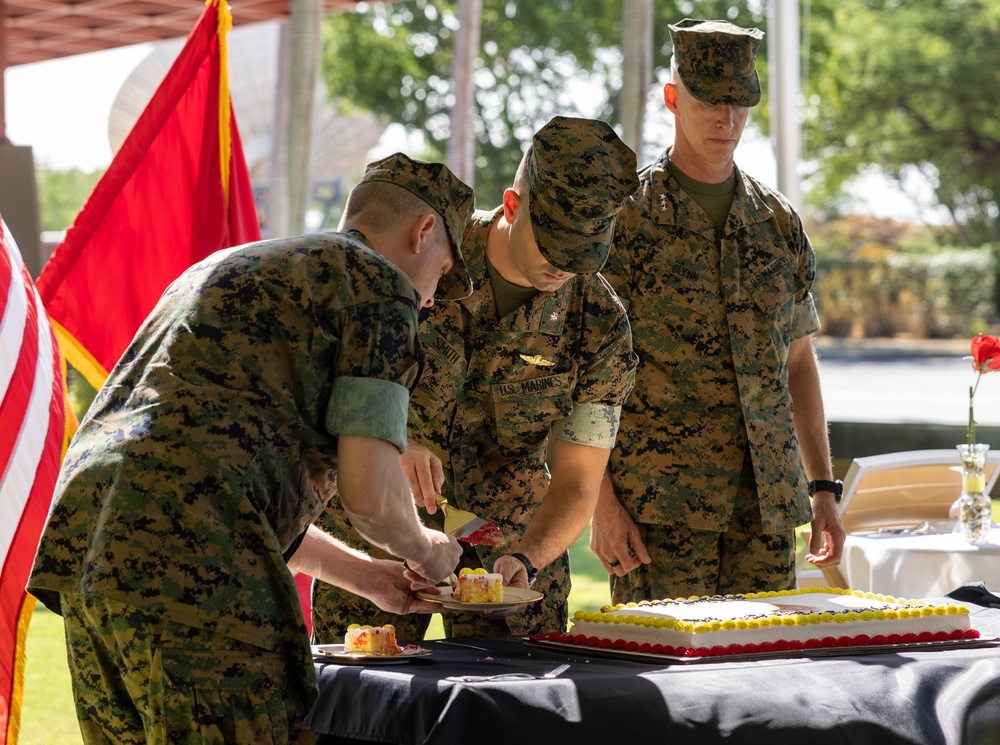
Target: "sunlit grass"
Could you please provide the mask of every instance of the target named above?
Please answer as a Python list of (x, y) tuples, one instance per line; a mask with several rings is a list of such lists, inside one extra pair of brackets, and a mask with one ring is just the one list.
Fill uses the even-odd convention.
[(25, 681), (19, 745), (83, 745), (75, 713), (69, 672), (66, 658), (62, 619), (39, 604), (33, 615), (26, 641)]

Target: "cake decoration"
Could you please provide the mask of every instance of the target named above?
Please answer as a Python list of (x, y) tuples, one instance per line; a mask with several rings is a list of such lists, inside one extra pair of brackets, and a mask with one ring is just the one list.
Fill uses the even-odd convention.
[(805, 588), (797, 590), (639, 602), (602, 607), (599, 612), (577, 611), (569, 633), (554, 632), (535, 635), (532, 639), (600, 648), (686, 657), (724, 656), (738, 654), (937, 641), (976, 639), (980, 633), (970, 626), (968, 609), (960, 605), (898, 598), (837, 588)]
[(486, 523), (466, 536), (458, 539), (471, 545), (498, 546), (503, 544), (504, 540), (501, 532), (497, 526), (493, 523)]

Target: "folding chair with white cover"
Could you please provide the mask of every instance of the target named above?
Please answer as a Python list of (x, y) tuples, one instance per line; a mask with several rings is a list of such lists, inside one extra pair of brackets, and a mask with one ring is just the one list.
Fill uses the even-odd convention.
[[(886, 530), (914, 530), (925, 525), (933, 530), (949, 530), (949, 509), (961, 493), (962, 479), (960, 459), (956, 448), (897, 452), (857, 458), (852, 463), (844, 479), (844, 493), (838, 510), (846, 533)], [(991, 492), (1000, 474), (1000, 451), (989, 451), (986, 464), (986, 493)], [(823, 568), (824, 577), (832, 587), (848, 587), (838, 568)]]

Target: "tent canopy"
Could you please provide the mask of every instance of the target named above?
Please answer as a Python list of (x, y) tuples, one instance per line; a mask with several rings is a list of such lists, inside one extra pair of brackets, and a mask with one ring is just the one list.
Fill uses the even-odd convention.
[[(8, 67), (135, 44), (187, 36), (203, 10), (205, 4), (199, 0), (0, 0), (0, 19), (3, 19), (0, 66)], [(231, 4), (235, 25), (251, 23), (288, 17), (292, 0), (233, 0)], [(328, 13), (355, 4), (357, 0), (323, 0)]]

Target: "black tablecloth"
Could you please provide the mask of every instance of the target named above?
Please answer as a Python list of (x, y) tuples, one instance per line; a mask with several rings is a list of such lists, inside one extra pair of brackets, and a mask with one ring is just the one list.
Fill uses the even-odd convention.
[[(361, 667), (316, 663), (321, 696), (305, 723), (327, 745), (352, 743), (510, 745), (532, 744), (613, 745), (634, 737), (650, 743), (758, 743), (770, 745), (893, 744), (1000, 745), (1000, 646), (744, 661), (661, 664), (589, 656), (585, 650), (565, 652), (528, 646), (520, 639), (454, 639), (482, 650), (441, 642), (423, 642), (433, 654), (398, 665)], [(522, 672), (541, 674), (566, 661), (572, 666), (561, 677), (549, 680), (466, 683), (447, 681), (448, 676)], [(986, 639), (1000, 636), (1000, 611), (970, 606), (972, 623)]]

